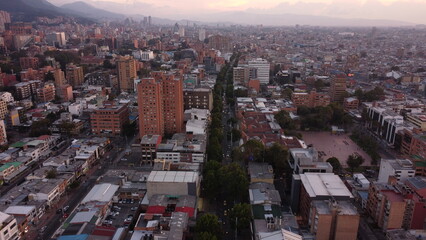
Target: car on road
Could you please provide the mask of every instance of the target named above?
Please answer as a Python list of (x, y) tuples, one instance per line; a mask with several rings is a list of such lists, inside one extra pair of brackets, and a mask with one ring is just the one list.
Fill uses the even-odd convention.
[(63, 209), (62, 208), (58, 208), (60, 209), (57, 209), (56, 213), (58, 214), (62, 213)]
[(127, 159), (125, 158), (121, 158), (121, 161), (127, 161)]
[(133, 207), (132, 206), (131, 211), (135, 211), (139, 208), (137, 207)]
[(39, 231), (40, 233), (44, 233), (47, 228), (47, 226), (43, 226)]
[(63, 211), (66, 212), (69, 208), (68, 204), (67, 206), (63, 207)]

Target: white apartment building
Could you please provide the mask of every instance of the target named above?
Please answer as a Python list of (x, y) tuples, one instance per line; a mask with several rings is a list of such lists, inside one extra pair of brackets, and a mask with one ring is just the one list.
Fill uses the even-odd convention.
[(14, 217), (10, 215), (3, 212), (0, 212), (0, 226), (1, 224), (0, 231), (0, 239), (5, 240), (14, 240), (19, 239), (19, 233), (17, 221)]
[(249, 67), (253, 67), (257, 69), (257, 77), (261, 85), (262, 84), (267, 84), (269, 83), (270, 69), (270, 65), (267, 60), (261, 58), (257, 58), (248, 62)]
[(380, 165), (378, 180), (377, 182), (382, 183), (388, 183), (388, 180), (390, 176), (394, 176), (398, 181), (403, 181), (408, 178), (416, 176), (415, 175), (415, 168), (413, 164), (410, 160), (406, 159), (382, 159)]

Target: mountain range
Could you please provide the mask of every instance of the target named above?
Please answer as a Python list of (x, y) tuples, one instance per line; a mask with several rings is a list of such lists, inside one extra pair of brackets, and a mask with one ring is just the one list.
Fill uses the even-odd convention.
[[(282, 13), (267, 13), (251, 11), (229, 11), (227, 12), (219, 12), (207, 14), (195, 14), (189, 17), (184, 14), (180, 15), (177, 13), (173, 19), (161, 18), (152, 17), (155, 24), (174, 24), (175, 22), (205, 24), (209, 25), (223, 24), (227, 25), (232, 24), (251, 25), (284, 26), (295, 25), (334, 26), (405, 26), (415, 25), (413, 23), (395, 20), (377, 19), (347, 18), (332, 17), (303, 14), (303, 11), (297, 12), (302, 14)], [(63, 16), (68, 16), (75, 17), (83, 21), (109, 20), (122, 20), (128, 17), (138, 20), (143, 19), (144, 15), (138, 14), (126, 14), (118, 13), (118, 11), (124, 12), (135, 13), (135, 8), (143, 10), (148, 11), (153, 7), (149, 4), (138, 2), (132, 4), (121, 4), (113, 2), (102, 2), (80, 1), (68, 3), (61, 6), (56, 6), (45, 0), (0, 0), (0, 10), (11, 12), (14, 20), (27, 21), (32, 21), (36, 17), (44, 16), (48, 17)], [(190, 18), (193, 20), (181, 20), (186, 18)], [(132, 7), (132, 11), (125, 10)], [(95, 3), (97, 7), (91, 5)], [(220, 22), (216, 21), (220, 18)]]

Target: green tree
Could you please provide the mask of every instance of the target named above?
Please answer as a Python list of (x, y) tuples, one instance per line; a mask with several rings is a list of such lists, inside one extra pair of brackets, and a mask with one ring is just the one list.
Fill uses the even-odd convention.
[(231, 164), (223, 166), (219, 171), (220, 180), (221, 182), (221, 186), (224, 196), (229, 200), (234, 200), (241, 201), (247, 198), (248, 191), (249, 181), (246, 173), (239, 164), (235, 163), (231, 163)]
[(60, 124), (59, 129), (60, 127), (60, 132), (64, 133), (68, 136), (71, 136), (71, 134), (75, 128), (75, 124), (71, 122), (64, 122)]
[(44, 120), (35, 121), (31, 126), (29, 136), (32, 137), (38, 137), (42, 135), (50, 135), (51, 133), (49, 129), (49, 128), (51, 125), (50, 121), (48, 119), (44, 119)]
[(364, 160), (361, 156), (351, 155), (348, 157), (347, 164), (349, 167), (352, 174), (354, 173), (354, 170), (361, 166), (364, 162)]
[(292, 93), (293, 93), (292, 89), (288, 88), (284, 88), (286, 89), (282, 90), (282, 94), (283, 98), (287, 99), (291, 99), (292, 97)]
[(235, 129), (232, 129), (232, 140), (235, 141), (239, 141), (241, 139), (242, 135), (241, 131), (237, 129), (233, 128)]
[(331, 157), (326, 160), (326, 162), (330, 163), (330, 164), (333, 168), (333, 172), (335, 173), (339, 173), (341, 170), (341, 165), (339, 160), (335, 157)]
[(44, 81), (46, 82), (47, 81), (54, 81), (54, 76), (53, 72), (50, 71), (46, 73), (44, 77)]
[(214, 234), (207, 232), (202, 232), (197, 234), (197, 238), (195, 239), (202, 240), (218, 240), (218, 239)]
[(208, 233), (218, 238), (221, 236), (221, 228), (220, 224), (216, 215), (207, 213), (208, 214), (203, 214), (202, 216), (197, 219), (195, 229), (196, 234), (204, 233)]
[(114, 69), (115, 67), (110, 61), (109, 59), (105, 59), (103, 62), (103, 67), (107, 69)]
[(273, 166), (275, 175), (277, 177), (281, 177), (289, 175), (291, 176), (291, 169), (288, 163), (288, 150), (278, 143), (274, 143), (272, 146), (267, 149), (266, 148), (265, 159), (266, 161)]
[(275, 119), (281, 127), (282, 129), (286, 130), (290, 130), (295, 129), (295, 123), (293, 119), (292, 119), (287, 111), (282, 110), (276, 114), (275, 115)]
[(203, 191), (205, 195), (208, 199), (212, 199), (216, 198), (217, 194), (220, 190), (221, 186), (219, 180), (218, 182), (219, 175), (219, 171), (221, 167), (221, 165), (219, 162), (210, 160), (206, 164), (203, 170), (203, 182), (202, 180)]
[(46, 172), (46, 178), (51, 179), (52, 179), (56, 178), (57, 174), (57, 170), (55, 169), (50, 169), (50, 170)]
[(246, 203), (241, 203), (234, 205), (229, 214), (230, 223), (231, 223), (231, 228), (239, 230), (248, 229), (250, 225), (251, 219), (251, 205)]
[(242, 147), (243, 151), (243, 155), (244, 161), (251, 161), (249, 160), (257, 161), (259, 162), (264, 161), (264, 154), (265, 148), (262, 142), (258, 140), (253, 139), (249, 139)]
[(136, 122), (134, 122), (130, 123), (130, 121), (128, 121), (123, 124), (123, 135), (129, 137), (131, 137), (135, 135), (137, 128)]

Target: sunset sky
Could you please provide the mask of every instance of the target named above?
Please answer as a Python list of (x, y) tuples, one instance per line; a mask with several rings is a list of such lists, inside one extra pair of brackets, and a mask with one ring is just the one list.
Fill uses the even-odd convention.
[[(85, 2), (89, 3), (97, 7), (111, 11), (130, 14), (148, 14), (159, 17), (176, 19), (181, 18), (195, 18), (201, 20), (214, 20), (210, 15), (221, 12), (240, 11), (263, 14), (279, 14), (288, 13), (346, 18), (387, 19), (415, 23), (419, 23), (426, 24), (426, 0), (86, 0)], [(78, 0), (48, 0), (54, 4), (59, 5), (76, 1)]]

